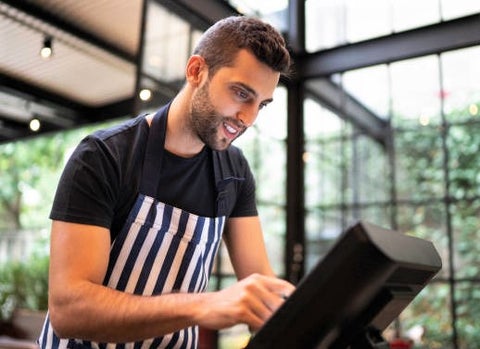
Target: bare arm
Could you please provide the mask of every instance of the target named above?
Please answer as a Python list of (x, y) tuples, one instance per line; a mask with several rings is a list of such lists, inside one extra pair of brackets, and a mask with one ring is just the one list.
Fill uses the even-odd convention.
[(253, 273), (258, 273), (269, 276), (274, 276), (274, 273), (269, 262), (261, 228), (259, 217), (255, 216), (253, 217), (246, 217), (230, 218), (227, 222), (226, 230), (224, 235), (224, 239), (228, 250), (231, 261), (238, 279), (242, 279)]
[(107, 269), (110, 246), (110, 234), (108, 230), (100, 227), (54, 221), (52, 225), (49, 302), (51, 323), (59, 337), (76, 338), (101, 342), (127, 342), (159, 336), (197, 324), (210, 328), (218, 329), (244, 322), (254, 329), (260, 327), (282, 301), (276, 295), (284, 286), (282, 280), (268, 278), (260, 275), (253, 275), (226, 289), (216, 292), (196, 294), (171, 294), (155, 296), (140, 296), (114, 290), (101, 285)]
[[(284, 301), (283, 297), (290, 295), (294, 290), (294, 286), (286, 281), (276, 278), (269, 262), (260, 222), (259, 217), (248, 217), (230, 218), (227, 223), (224, 239), (228, 249), (230, 258), (238, 279), (248, 279), (259, 274), (264, 276), (263, 282), (268, 285), (268, 292), (260, 297), (260, 300), (269, 305), (269, 313), (263, 320), (268, 319), (271, 315)], [(262, 325), (264, 321), (257, 327), (252, 327), (252, 329), (256, 329)]]

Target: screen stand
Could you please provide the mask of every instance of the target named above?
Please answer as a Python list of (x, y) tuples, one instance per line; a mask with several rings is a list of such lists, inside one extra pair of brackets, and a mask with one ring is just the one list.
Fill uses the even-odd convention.
[(362, 334), (358, 336), (354, 343), (349, 347), (352, 349), (390, 349), (389, 343), (386, 341), (378, 330), (371, 328), (365, 330)]

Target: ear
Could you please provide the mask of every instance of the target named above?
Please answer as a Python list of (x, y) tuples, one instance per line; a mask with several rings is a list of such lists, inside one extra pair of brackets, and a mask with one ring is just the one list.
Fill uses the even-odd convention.
[(208, 67), (205, 62), (204, 58), (198, 55), (192, 55), (189, 59), (186, 66), (186, 80), (193, 85), (197, 86), (201, 83), (203, 79), (208, 73)]

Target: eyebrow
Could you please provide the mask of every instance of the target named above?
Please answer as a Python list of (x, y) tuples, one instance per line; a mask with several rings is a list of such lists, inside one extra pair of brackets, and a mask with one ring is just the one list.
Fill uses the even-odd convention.
[[(250, 93), (255, 97), (257, 98), (258, 96), (258, 94), (254, 89), (247, 85), (241, 82), (236, 82), (235, 84), (240, 86), (246, 90)], [(260, 102), (263, 103), (267, 103), (267, 104), (272, 102), (273, 100), (273, 98), (269, 98), (262, 101)]]

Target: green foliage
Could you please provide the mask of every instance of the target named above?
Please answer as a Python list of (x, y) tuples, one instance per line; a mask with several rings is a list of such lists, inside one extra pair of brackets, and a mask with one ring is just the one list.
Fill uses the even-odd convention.
[[(409, 130), (403, 129), (396, 132), (397, 186), (399, 197), (407, 203), (399, 208), (398, 222), (403, 231), (431, 240), (436, 246), (442, 256), (444, 267), (440, 275), (444, 279), (450, 278), (450, 253), (453, 253), (454, 280), (467, 280), (456, 282), (452, 291), (448, 283), (440, 282), (430, 286), (415, 300), (402, 317), (403, 328), (421, 325), (426, 332), (423, 344), (430, 348), (443, 348), (451, 341), (453, 330), (451, 326), (452, 321), (450, 292), (454, 292), (455, 298), (454, 305), (457, 317), (456, 327), (460, 348), (480, 348), (480, 305), (479, 283), (468, 280), (480, 280), (480, 245), (476, 243), (480, 229), (480, 155), (480, 124), (475, 120), (462, 117), (462, 124), (451, 124), (443, 126), (427, 126)], [(449, 243), (446, 231), (450, 226), (453, 237), (453, 251), (449, 251)], [(449, 227), (446, 222), (447, 212), (451, 218)], [(467, 115), (467, 111), (457, 111), (456, 114)], [(450, 114), (447, 120), (455, 120)]]
[(443, 168), (444, 159), (442, 146), (441, 129), (434, 127), (422, 127), (421, 129), (397, 131), (395, 138), (396, 144), (396, 157), (397, 189), (399, 197), (411, 200), (422, 200), (442, 197), (445, 193), (445, 187), (444, 183), (445, 174)]
[(477, 283), (474, 287), (468, 283), (460, 283), (456, 289), (456, 298), (458, 322), (459, 336), (461, 339), (462, 347), (476, 349), (480, 349), (480, 330), (479, 332), (480, 324), (480, 284)]
[(0, 145), (0, 230), (9, 230), (14, 231), (24, 228), (30, 228), (45, 227), (48, 223), (48, 214), (60, 175), (64, 165), (64, 161), (69, 151), (73, 149), (83, 137), (97, 129), (106, 127), (120, 120), (116, 120), (111, 122), (90, 126), (66, 132), (62, 132), (34, 138)]
[(16, 307), (16, 298), (14, 292), (14, 286), (10, 281), (12, 278), (9, 271), (2, 267), (0, 270), (0, 323), (9, 321), (11, 318)]
[[(26, 205), (24, 201), (26, 193), (34, 193), (42, 179), (58, 169), (59, 165), (63, 165), (63, 159), (66, 147), (65, 143), (66, 137), (61, 135), (57, 135), (46, 137), (40, 137), (30, 140), (4, 144), (0, 146), (0, 193), (0, 216), (4, 226), (0, 228), (18, 229), (22, 227), (21, 214), (26, 209)], [(41, 198), (41, 194), (37, 197)]]
[(459, 199), (474, 197), (480, 195), (480, 177), (478, 169), (480, 168), (480, 156), (478, 156), (480, 148), (480, 125), (476, 124), (453, 126), (449, 128), (448, 137), (449, 152), (450, 162), (449, 160), (451, 190), (450, 191), (452, 196)]
[(415, 298), (411, 305), (402, 313), (401, 317), (403, 330), (407, 330), (415, 326), (421, 326), (425, 331), (423, 342), (424, 347), (434, 349), (440, 349), (445, 347), (445, 343), (449, 343), (452, 335), (451, 320), (448, 313), (449, 293), (449, 287), (444, 284), (431, 284)]
[(48, 306), (48, 276), (49, 258), (46, 256), (34, 256), (23, 262), (10, 262), (6, 263), (0, 267), (0, 299), (1, 303), (0, 310), (0, 320), (8, 321), (16, 308), (23, 308), (33, 310), (46, 310)]

